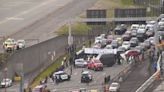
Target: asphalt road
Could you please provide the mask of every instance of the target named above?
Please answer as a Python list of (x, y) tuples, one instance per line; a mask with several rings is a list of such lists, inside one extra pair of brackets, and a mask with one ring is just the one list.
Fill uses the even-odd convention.
[[(27, 0), (21, 1), (15, 0), (15, 2), (10, 1), (10, 3), (9, 2), (6, 1), (6, 6), (6, 7), (10, 9), (15, 9), (7, 12), (11, 12), (11, 14), (8, 14), (8, 17), (6, 12), (6, 18), (3, 17), (5, 16), (1, 16), (0, 19), (4, 19), (1, 21), (0, 22), (0, 28), (1, 32), (0, 36), (1, 40), (5, 35), (5, 37), (8, 36), (17, 39), (23, 39), (27, 40), (28, 45), (36, 44), (36, 39), (39, 39), (39, 42), (44, 41), (48, 39), (52, 38), (56, 36), (55, 31), (57, 29), (63, 25), (64, 24), (70, 19), (74, 18), (83, 12), (87, 9), (91, 7), (97, 0), (50, 0), (46, 1), (40, 0), (42, 1), (36, 0), (38, 1), (33, 0), (29, 1)], [(14, 6), (12, 7), (7, 5), (8, 5), (11, 3)], [(33, 39), (34, 40), (29, 40), (29, 39)], [(1, 10), (4, 11), (6, 10)]]
[[(104, 83), (104, 77), (110, 75), (112, 79), (113, 78), (116, 76), (124, 69), (129, 65), (125, 63), (122, 65), (115, 65), (111, 67), (105, 67), (103, 71), (97, 71), (89, 70), (93, 76), (93, 81), (90, 83), (89, 84), (83, 83), (80, 82), (81, 76), (82, 68), (77, 68), (73, 69), (73, 73), (71, 77), (71, 80), (69, 81), (67, 81), (57, 84), (51, 81), (49, 81), (47, 85), (48, 87), (51, 91), (51, 92), (55, 92), (55, 89), (58, 92), (68, 92), (68, 90), (73, 90), (81, 88), (86, 88), (87, 90), (96, 89), (99, 91), (97, 92), (103, 92), (103, 87), (105, 86), (101, 85)], [(68, 68), (65, 70), (69, 75), (70, 73), (70, 68)], [(85, 69), (83, 70), (87, 70), (89, 69)]]
[(154, 73), (151, 67), (149, 61), (149, 59), (146, 55), (147, 55), (146, 53), (144, 63), (143, 61), (142, 63), (135, 66), (134, 67), (131, 72), (128, 76), (121, 84), (120, 92), (135, 92), (137, 89), (138, 88), (153, 74)]

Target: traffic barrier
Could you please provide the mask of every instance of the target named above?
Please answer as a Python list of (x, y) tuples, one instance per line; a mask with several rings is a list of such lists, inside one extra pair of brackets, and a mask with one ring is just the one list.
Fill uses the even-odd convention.
[(160, 62), (162, 58), (162, 56), (160, 55), (157, 62), (157, 71), (146, 81), (135, 91), (138, 92), (144, 92), (146, 89), (147, 88), (156, 80), (159, 80), (160, 78)]

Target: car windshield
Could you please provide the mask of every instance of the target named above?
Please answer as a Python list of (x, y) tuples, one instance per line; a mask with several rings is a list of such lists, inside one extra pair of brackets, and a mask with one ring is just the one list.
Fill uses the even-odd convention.
[(113, 83), (112, 85), (111, 83), (111, 87), (118, 87), (118, 84)]
[(20, 44), (21, 44), (25, 43), (22, 41), (17, 42)]
[(129, 45), (129, 42), (124, 42), (123, 45)]

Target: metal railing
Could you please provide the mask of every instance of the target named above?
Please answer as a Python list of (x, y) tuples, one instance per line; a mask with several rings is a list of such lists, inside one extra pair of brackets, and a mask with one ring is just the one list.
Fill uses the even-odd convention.
[(69, 21), (73, 22), (77, 21), (75, 22), (114, 22), (112, 21), (116, 22), (120, 22), (133, 21), (144, 21), (155, 20), (158, 18), (156, 17), (130, 17), (126, 18), (77, 18)]
[(160, 55), (157, 62), (157, 71), (146, 81), (135, 91), (138, 92), (143, 92), (156, 80), (160, 73), (160, 62), (162, 58), (162, 56)]

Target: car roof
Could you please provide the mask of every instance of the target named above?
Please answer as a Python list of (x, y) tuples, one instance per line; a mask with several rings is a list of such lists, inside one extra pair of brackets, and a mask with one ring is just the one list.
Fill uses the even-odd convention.
[(114, 82), (111, 84), (118, 84), (120, 83)]
[(128, 41), (123, 41), (123, 43), (131, 43)]
[(63, 71), (59, 71), (54, 73), (56, 75), (61, 74), (66, 72)]
[(89, 74), (91, 72), (87, 71), (83, 71), (82, 74)]

